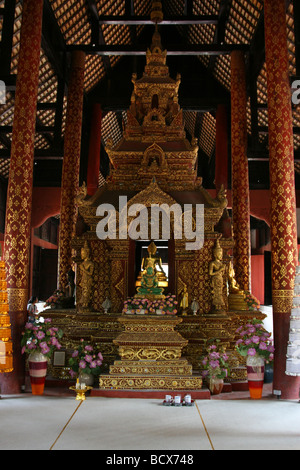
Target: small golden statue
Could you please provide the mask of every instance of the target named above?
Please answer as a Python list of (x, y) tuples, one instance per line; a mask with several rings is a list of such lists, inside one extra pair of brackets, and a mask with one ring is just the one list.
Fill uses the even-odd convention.
[(230, 261), (228, 272), (228, 304), (229, 310), (237, 311), (241, 311), (248, 310), (248, 306), (245, 299), (245, 295), (244, 291), (240, 289), (240, 287), (235, 278), (235, 274), (232, 261)]
[(213, 252), (214, 258), (209, 267), (209, 275), (211, 276), (212, 284), (212, 295), (213, 313), (222, 313), (224, 310), (224, 306), (225, 304), (223, 296), (223, 277), (225, 266), (222, 261), (223, 257), (223, 250), (220, 245), (218, 238), (215, 245)]
[(187, 287), (185, 283), (184, 286), (182, 293), (181, 291), (180, 307), (182, 310), (182, 315), (186, 316), (187, 314), (189, 304)]
[(234, 270), (232, 261), (230, 261), (228, 272), (228, 283), (229, 293), (240, 293), (243, 291), (241, 290), (240, 289), (239, 285), (237, 282), (235, 278), (235, 272)]
[(86, 240), (83, 248), (82, 246), (81, 253), (82, 262), (80, 265), (80, 272), (81, 276), (80, 278), (81, 296), (79, 302), (79, 306), (84, 308), (88, 308), (91, 300), (93, 279), (94, 264), (90, 257), (90, 249), (87, 241)]

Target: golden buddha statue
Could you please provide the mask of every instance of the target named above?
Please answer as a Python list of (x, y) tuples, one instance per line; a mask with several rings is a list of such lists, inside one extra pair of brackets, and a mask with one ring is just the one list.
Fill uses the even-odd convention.
[(79, 284), (81, 288), (81, 295), (79, 301), (79, 306), (84, 308), (84, 309), (88, 308), (91, 301), (93, 280), (94, 264), (90, 257), (90, 249), (88, 245), (87, 240), (81, 250), (81, 254), (82, 262), (79, 267), (80, 273), (80, 280)]
[(184, 284), (184, 287), (182, 293), (181, 291), (180, 300), (180, 307), (182, 311), (182, 315), (187, 315), (188, 308), (189, 306), (188, 293), (186, 284)]
[(141, 265), (141, 272), (140, 272), (136, 282), (136, 287), (140, 287), (143, 274), (147, 269), (149, 267), (153, 268), (155, 274), (158, 282), (158, 287), (162, 288), (166, 288), (168, 286), (168, 282), (166, 274), (163, 269), (162, 264), (162, 260), (157, 254), (157, 248), (153, 240), (149, 245), (147, 249), (148, 252), (148, 256), (143, 257)]
[(228, 304), (229, 310), (239, 311), (248, 310), (248, 307), (245, 299), (245, 295), (244, 291), (240, 289), (240, 287), (235, 278), (235, 273), (232, 261), (230, 261), (228, 272)]
[(219, 243), (219, 239), (217, 239), (213, 252), (214, 258), (209, 265), (209, 274), (211, 277), (212, 293), (212, 297), (213, 313), (223, 313), (225, 304), (223, 296), (223, 279), (225, 268), (225, 266), (222, 261), (223, 257), (223, 250)]
[(239, 285), (236, 280), (235, 277), (235, 272), (234, 270), (232, 261), (230, 261), (228, 272), (228, 283), (229, 293), (240, 293), (242, 292), (240, 289)]

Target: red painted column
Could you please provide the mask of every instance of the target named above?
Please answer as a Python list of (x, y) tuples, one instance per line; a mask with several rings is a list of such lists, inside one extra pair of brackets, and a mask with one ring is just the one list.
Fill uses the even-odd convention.
[(289, 322), (292, 305), (295, 270), (297, 263), (297, 235), (295, 189), (294, 158), (291, 99), (289, 76), (286, 23), (286, 0), (265, 0), (265, 43), (268, 90), (269, 145), (270, 171), (271, 209), (271, 240), (272, 262), (272, 294), (275, 352), (273, 389), (281, 391), (281, 398), (292, 399), (299, 399), (300, 378), (292, 377), (285, 375), (287, 344), (289, 336)]
[(67, 273), (72, 264), (72, 253), (71, 242), (72, 238), (75, 234), (75, 230), (77, 215), (76, 197), (78, 192), (80, 163), (83, 101), (84, 87), (85, 55), (82, 51), (75, 51), (72, 56), (71, 70), (68, 91), (68, 97), (66, 123), (64, 149), (64, 155), (62, 177), (61, 200), (60, 235), (59, 240), (59, 271), (59, 280), (58, 284), (60, 289), (65, 290), (67, 283)]
[(223, 183), (225, 189), (229, 188), (228, 187), (228, 139), (227, 116), (227, 109), (225, 104), (219, 104), (217, 108), (216, 117), (216, 146), (215, 169), (215, 186), (218, 191)]
[(87, 190), (88, 194), (92, 196), (97, 190), (98, 186), (98, 182), (100, 166), (100, 160), (101, 138), (101, 129), (102, 113), (101, 106), (98, 102), (94, 106), (92, 116), (90, 140), (89, 155), (88, 159), (87, 180)]
[(25, 377), (24, 361), (21, 355), (21, 336), (27, 316), (27, 302), (30, 295), (29, 290), (30, 245), (31, 235), (32, 190), (33, 178), (34, 147), (40, 56), (43, 4), (43, 0), (24, 0), (23, 5), (20, 45), (15, 100), (15, 105), (9, 178), (7, 197), (4, 255), (7, 271), (7, 288), (12, 331), (13, 349), (13, 373), (0, 375), (2, 394), (20, 393)]
[(250, 204), (249, 181), (247, 153), (247, 123), (246, 108), (247, 102), (245, 64), (244, 55), (241, 51), (234, 51), (231, 55), (231, 137), (232, 181), (232, 206), (233, 232), (235, 244), (234, 249), (234, 264), (236, 279), (241, 288), (246, 291), (250, 290), (251, 255), (250, 232)]

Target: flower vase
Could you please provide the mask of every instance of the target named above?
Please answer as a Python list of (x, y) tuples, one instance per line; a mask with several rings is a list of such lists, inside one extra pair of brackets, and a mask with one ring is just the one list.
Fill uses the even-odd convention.
[(264, 380), (264, 373), (265, 363), (264, 358), (258, 355), (253, 356), (247, 356), (246, 362), (247, 370), (248, 383), (250, 396), (253, 399), (261, 399), (262, 395)]
[(174, 311), (172, 310), (167, 310), (167, 312), (166, 313), (170, 315), (175, 315)]
[(223, 389), (224, 381), (223, 379), (214, 377), (212, 377), (208, 379), (208, 386), (210, 391), (212, 395), (216, 395), (221, 393), (222, 389)]
[(269, 363), (265, 363), (264, 379), (264, 383), (267, 384), (272, 383), (273, 381), (273, 374), (274, 376), (273, 369), (273, 365), (272, 365)]
[(29, 374), (31, 383), (32, 393), (34, 395), (42, 395), (44, 391), (45, 380), (47, 371), (47, 357), (40, 352), (31, 352), (28, 358), (29, 370)]

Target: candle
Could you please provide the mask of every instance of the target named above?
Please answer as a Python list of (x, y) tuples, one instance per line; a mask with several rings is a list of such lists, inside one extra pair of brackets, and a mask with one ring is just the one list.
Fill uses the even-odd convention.
[(189, 403), (190, 405), (191, 401), (191, 395), (186, 395), (185, 398), (185, 403)]
[(77, 379), (76, 384), (76, 389), (79, 389), (80, 388), (79, 379)]
[(81, 383), (81, 389), (85, 389), (85, 383)]
[(175, 404), (180, 404), (181, 402), (181, 396), (179, 395), (177, 396), (175, 396)]
[(170, 396), (172, 395), (166, 395), (165, 398), (166, 403), (167, 402), (171, 402), (172, 397)]

